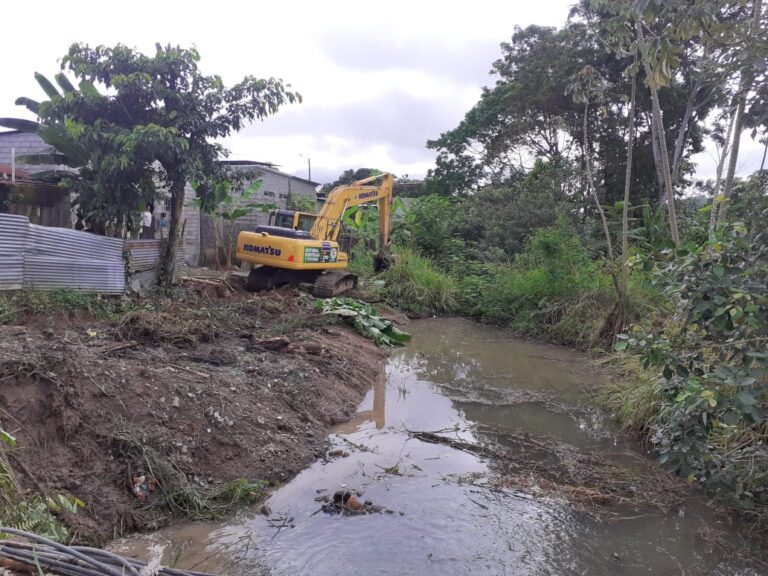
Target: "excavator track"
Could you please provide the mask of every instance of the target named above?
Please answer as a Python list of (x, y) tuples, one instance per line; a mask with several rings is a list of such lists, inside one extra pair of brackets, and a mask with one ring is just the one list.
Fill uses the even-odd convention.
[(342, 271), (333, 271), (321, 275), (315, 280), (313, 288), (313, 295), (320, 298), (331, 298), (345, 293), (357, 287), (358, 281), (357, 275)]
[(277, 269), (267, 266), (258, 266), (250, 271), (249, 275), (246, 282), (246, 290), (250, 292), (259, 292), (265, 290), (270, 290), (275, 288), (275, 276), (278, 271)]

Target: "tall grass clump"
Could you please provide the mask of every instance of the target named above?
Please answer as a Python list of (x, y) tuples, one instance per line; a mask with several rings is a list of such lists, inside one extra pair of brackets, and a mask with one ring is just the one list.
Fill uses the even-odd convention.
[(350, 251), (349, 270), (361, 277), (370, 277), (374, 270), (374, 253), (366, 247), (364, 243), (360, 242), (355, 244)]
[(522, 332), (549, 337), (576, 345), (589, 345), (597, 338), (615, 300), (609, 274), (598, 261), (594, 261), (567, 221), (561, 220), (554, 226), (539, 230), (531, 236), (524, 251), (517, 256), (511, 265), (486, 264), (481, 272), (463, 277), (461, 284), (461, 304), (471, 315), (492, 319), (511, 326)]
[(406, 311), (416, 315), (426, 315), (455, 312), (457, 308), (458, 285), (455, 279), (439, 271), (432, 262), (409, 248), (399, 247), (394, 250), (395, 257), (394, 264), (381, 275), (386, 284), (384, 292), (388, 301)]
[(609, 356), (606, 360), (620, 367), (617, 377), (607, 379), (600, 387), (596, 400), (598, 404), (611, 411), (615, 416), (627, 429), (646, 434), (650, 431), (650, 427), (657, 420), (661, 407), (661, 398), (658, 393), (654, 375), (642, 367), (638, 357), (627, 355)]

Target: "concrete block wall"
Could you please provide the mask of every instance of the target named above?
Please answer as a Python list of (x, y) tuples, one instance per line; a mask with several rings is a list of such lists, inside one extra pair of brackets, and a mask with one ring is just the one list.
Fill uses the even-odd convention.
[(201, 214), (199, 209), (194, 202), (196, 195), (191, 185), (188, 182), (185, 188), (185, 194), (184, 203), (182, 211), (182, 221), (184, 233), (183, 243), (185, 251), (185, 263), (190, 266), (198, 266), (200, 262), (201, 219)]

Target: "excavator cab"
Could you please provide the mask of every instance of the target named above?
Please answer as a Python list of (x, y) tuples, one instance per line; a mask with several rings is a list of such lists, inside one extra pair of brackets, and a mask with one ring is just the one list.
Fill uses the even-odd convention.
[(294, 230), (300, 230), (306, 232), (310, 232), (318, 215), (309, 213), (287, 210), (275, 210), (270, 213), (269, 218), (269, 226), (289, 229)]

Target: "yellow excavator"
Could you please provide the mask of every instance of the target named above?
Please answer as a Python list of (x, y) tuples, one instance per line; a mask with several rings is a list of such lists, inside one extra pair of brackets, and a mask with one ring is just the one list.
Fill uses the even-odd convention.
[(250, 291), (268, 290), (288, 284), (302, 282), (313, 283), (313, 295), (327, 299), (357, 287), (357, 276), (346, 271), (349, 261), (347, 254), (340, 251), (337, 239), (341, 230), (344, 213), (350, 207), (373, 202), (378, 203), (379, 227), (378, 254), (376, 258), (377, 269), (385, 266), (389, 259), (388, 254), (394, 175), (383, 173), (346, 185), (338, 186), (331, 191), (318, 214), (284, 210), (277, 210), (270, 213), (269, 224), (257, 226), (253, 231), (241, 231), (237, 240), (237, 259), (253, 266), (246, 283), (246, 288)]

